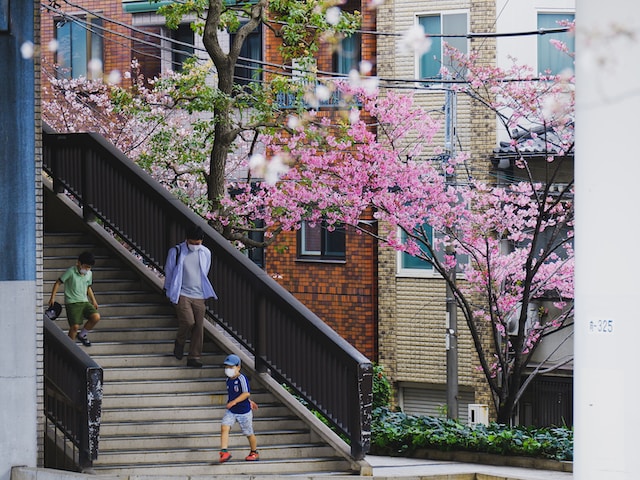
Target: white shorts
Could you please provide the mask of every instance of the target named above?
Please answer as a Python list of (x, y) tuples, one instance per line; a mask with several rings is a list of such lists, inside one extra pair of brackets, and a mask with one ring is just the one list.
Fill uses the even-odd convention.
[(254, 434), (252, 423), (253, 419), (253, 412), (249, 411), (248, 413), (242, 414), (236, 414), (231, 411), (227, 409), (222, 419), (222, 425), (232, 427), (237, 420), (241, 428), (242, 432), (245, 436), (249, 436)]

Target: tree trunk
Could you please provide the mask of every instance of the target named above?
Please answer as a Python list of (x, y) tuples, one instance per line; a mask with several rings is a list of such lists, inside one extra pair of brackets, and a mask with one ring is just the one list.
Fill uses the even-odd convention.
[(511, 424), (513, 408), (514, 408), (513, 401), (513, 395), (508, 395), (504, 402), (501, 402), (498, 408), (496, 422), (502, 424), (509, 425)]
[(229, 135), (228, 128), (221, 122), (216, 125), (215, 130), (215, 140), (210, 155), (210, 169), (208, 181), (208, 198), (211, 202), (213, 211), (219, 210), (221, 200), (225, 194), (225, 168), (227, 157), (232, 143), (228, 141)]

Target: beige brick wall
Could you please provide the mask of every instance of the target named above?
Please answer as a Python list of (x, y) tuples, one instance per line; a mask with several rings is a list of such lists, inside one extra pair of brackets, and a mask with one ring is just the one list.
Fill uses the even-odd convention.
[[(445, 314), (445, 282), (439, 278), (409, 278), (396, 276), (396, 252), (388, 248), (381, 248), (379, 254), (379, 335), (380, 362), (393, 382), (416, 382), (434, 385), (446, 385)], [(495, 14), (495, 0), (438, 1), (390, 0), (378, 10), (378, 29), (383, 32), (404, 32), (415, 23), (415, 15), (448, 10), (466, 10), (469, 14), (470, 32), (494, 32)], [(490, 155), (496, 143), (496, 120), (492, 113), (463, 94), (457, 94), (457, 148), (471, 153), (471, 169), (475, 175), (490, 181)], [(475, 402), (493, 404), (484, 378), (477, 368), (478, 360), (464, 317), (458, 313), (459, 385), (475, 389)], [(415, 56), (398, 50), (399, 38), (382, 36), (378, 41), (378, 74), (385, 78), (413, 79), (417, 77)], [(444, 104), (444, 93), (440, 91), (425, 92), (414, 90), (417, 103), (427, 110), (438, 111)], [(480, 51), (482, 62), (495, 65), (495, 40), (491, 38), (470, 40), (470, 49)], [(444, 146), (444, 128), (433, 145)]]

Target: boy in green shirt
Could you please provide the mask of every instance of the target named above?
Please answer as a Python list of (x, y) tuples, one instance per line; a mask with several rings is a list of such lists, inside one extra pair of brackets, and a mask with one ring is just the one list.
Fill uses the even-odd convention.
[[(91, 287), (92, 283), (92, 274), (91, 269), (95, 262), (95, 256), (90, 252), (83, 252), (79, 256), (75, 265), (66, 270), (54, 284), (48, 306), (54, 305), (56, 295), (60, 286), (64, 285), (65, 306), (69, 328), (68, 336), (74, 341), (77, 337), (85, 347), (90, 347), (91, 343), (88, 338), (88, 332), (92, 330), (101, 318), (98, 312), (98, 305)], [(87, 320), (81, 332), (77, 332), (85, 319)]]

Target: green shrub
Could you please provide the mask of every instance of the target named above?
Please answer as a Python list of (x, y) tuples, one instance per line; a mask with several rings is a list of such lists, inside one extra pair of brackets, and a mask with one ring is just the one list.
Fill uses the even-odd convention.
[(387, 377), (385, 376), (383, 367), (379, 365), (373, 365), (373, 409), (390, 406), (391, 395), (392, 391), (391, 384)]
[(448, 451), (457, 450), (490, 453), (502, 455), (517, 455), (568, 461), (573, 460), (573, 431), (567, 428), (559, 427), (548, 428), (512, 427), (494, 423), (472, 427), (453, 420), (422, 416), (414, 416), (399, 412), (393, 412), (387, 407), (378, 407), (373, 410), (371, 454), (410, 455), (418, 449), (425, 448)]

